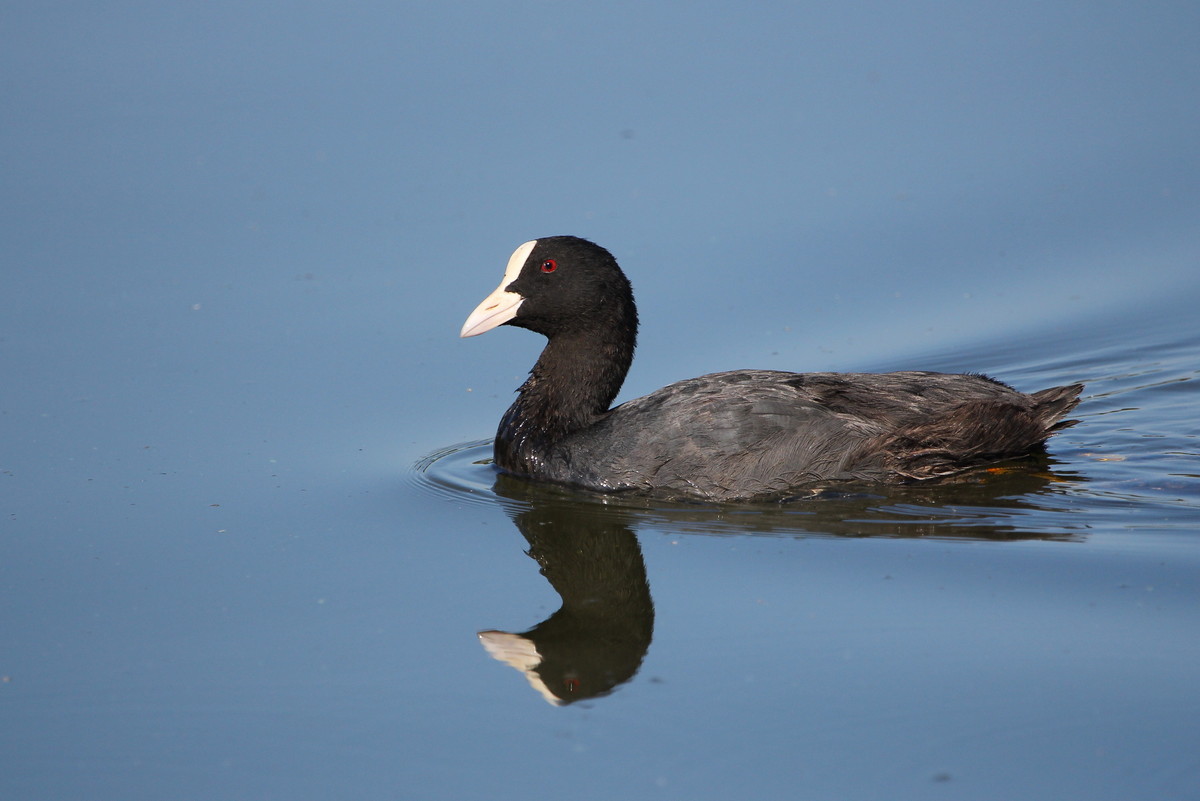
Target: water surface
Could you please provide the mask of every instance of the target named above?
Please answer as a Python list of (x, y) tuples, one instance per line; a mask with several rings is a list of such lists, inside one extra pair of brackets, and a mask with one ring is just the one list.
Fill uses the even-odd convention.
[[(1200, 433), (1198, 422), (1200, 211), (1198, 10), (1174, 3), (1080, 9), (1069, 2), (748, 9), (711, 4), (413, 3), (317, 8), (218, 2), (193, 7), (122, 2), (13, 8), (0, 26), (1, 125), (0, 460), (0, 797), (16, 799), (482, 799), (571, 798), (1106, 799), (1199, 797)], [(500, 479), (487, 463), (486, 441), (541, 344), (536, 336), (509, 328), (461, 342), (456, 331), (521, 241), (558, 232), (589, 236), (615, 252), (633, 280), (645, 326), (623, 399), (696, 374), (743, 367), (801, 370), (981, 369), (1024, 390), (1085, 381), (1078, 425), (1052, 440), (1048, 455), (938, 487), (842, 488), (784, 505), (721, 507), (588, 497)]]

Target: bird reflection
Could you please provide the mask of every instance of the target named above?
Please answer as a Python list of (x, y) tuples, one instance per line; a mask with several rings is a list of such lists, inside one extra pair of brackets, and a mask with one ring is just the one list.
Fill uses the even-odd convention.
[(889, 537), (1006, 540), (1054, 539), (1062, 541), (1079, 540), (1087, 530), (1056, 506), (1057, 486), (1082, 479), (1055, 469), (1051, 461), (1042, 455), (1008, 467), (986, 469), (946, 483), (883, 488), (839, 486), (822, 489), (788, 503), (765, 505), (718, 505), (670, 503), (648, 498), (595, 495), (497, 474), (493, 488), (529, 545), (528, 553), (563, 601), (561, 607), (546, 620), (521, 634), (488, 629), (478, 635), (489, 655), (521, 671), (536, 690), (549, 702), (559, 706), (608, 694), (637, 673), (653, 635), (654, 613), (642, 552), (634, 531), (649, 530), (684, 534), (795, 537)]
[(490, 630), (478, 634), (489, 655), (520, 670), (549, 703), (560, 705), (607, 694), (636, 673), (652, 639), (654, 611), (640, 545), (624, 514), (600, 505), (587, 505), (548, 493), (535, 500), (526, 483), (500, 476), (496, 488), (499, 494), (531, 500), (534, 505), (513, 511), (512, 519), (529, 544), (528, 555), (540, 564), (541, 571), (562, 599), (562, 606), (546, 620), (521, 634)]

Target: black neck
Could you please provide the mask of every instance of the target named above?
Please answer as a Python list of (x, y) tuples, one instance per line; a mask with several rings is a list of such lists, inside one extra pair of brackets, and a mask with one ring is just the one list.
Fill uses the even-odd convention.
[(505, 414), (498, 429), (495, 447), (495, 460), (501, 468), (522, 475), (535, 475), (547, 449), (563, 438), (592, 424), (607, 411), (620, 389), (632, 361), (636, 338), (636, 327), (625, 330), (619, 328), (608, 337), (597, 337), (594, 332), (577, 334), (559, 333), (550, 339), (527, 379), (518, 391), (518, 398)]

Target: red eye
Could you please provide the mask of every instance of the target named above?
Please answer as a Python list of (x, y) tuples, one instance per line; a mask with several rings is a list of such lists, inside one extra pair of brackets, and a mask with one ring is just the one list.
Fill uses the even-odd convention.
[(551, 273), (555, 271), (558, 266), (556, 261), (552, 259), (547, 259), (541, 263), (541, 271), (545, 273)]

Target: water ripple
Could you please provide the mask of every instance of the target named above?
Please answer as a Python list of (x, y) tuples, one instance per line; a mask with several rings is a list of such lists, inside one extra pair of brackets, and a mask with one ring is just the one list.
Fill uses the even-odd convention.
[(1075, 539), (1088, 529), (1064, 500), (1060, 487), (1073, 481), (1043, 456), (1009, 468), (979, 471), (952, 483), (895, 487), (849, 486), (817, 489), (784, 503), (715, 504), (665, 500), (642, 496), (604, 494), (538, 483), (503, 475), (492, 467), (490, 439), (448, 446), (427, 455), (414, 465), (409, 478), (421, 491), (447, 502), (499, 506), (512, 515), (539, 506), (556, 505), (575, 515), (619, 516), (635, 530), (679, 534), (799, 536), (843, 536), (926, 537), (960, 539)]

